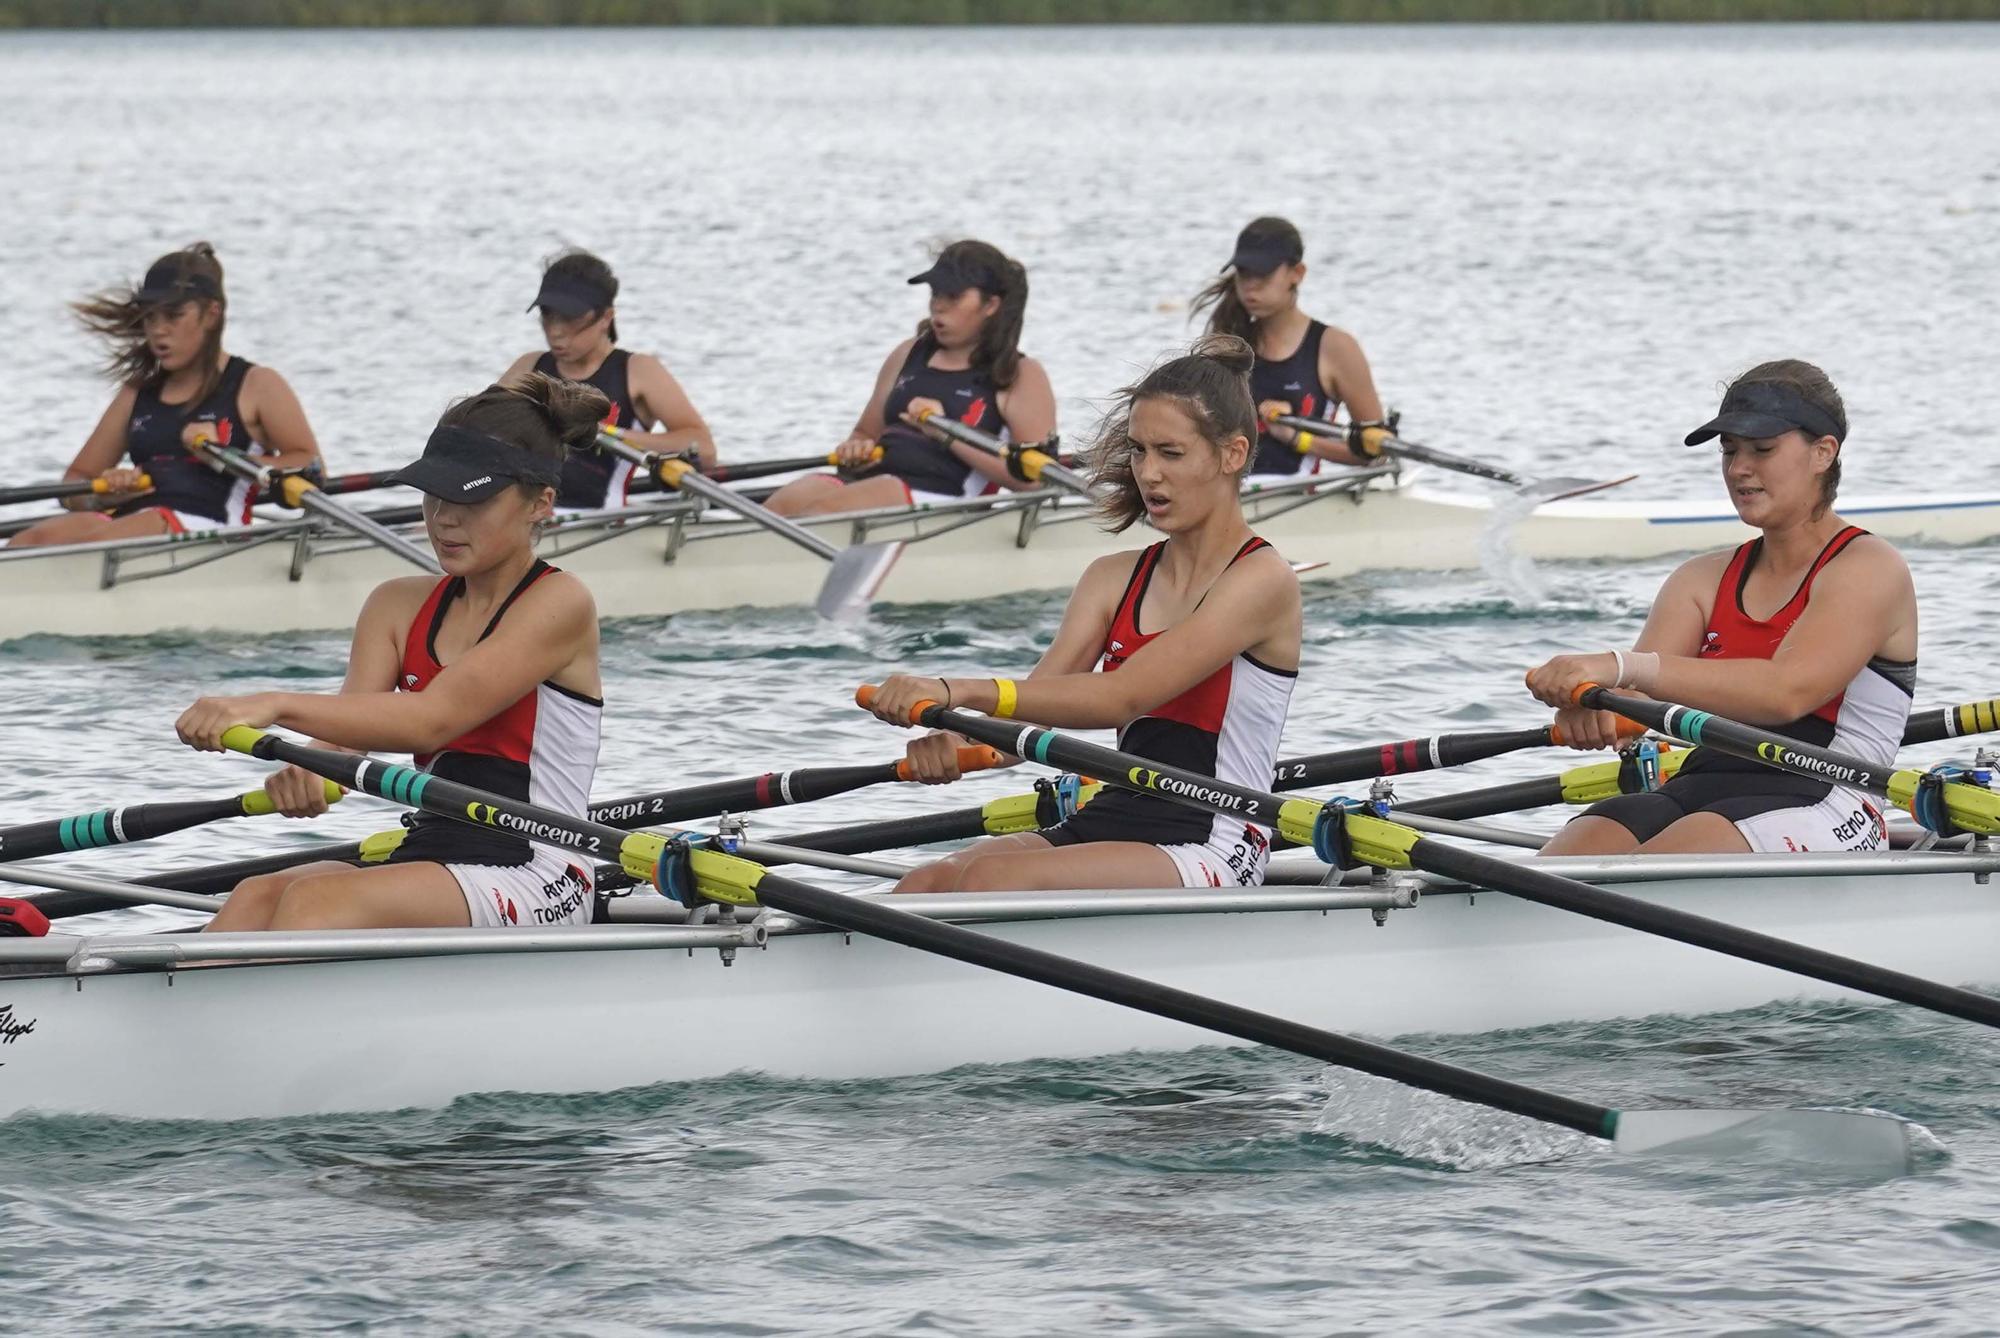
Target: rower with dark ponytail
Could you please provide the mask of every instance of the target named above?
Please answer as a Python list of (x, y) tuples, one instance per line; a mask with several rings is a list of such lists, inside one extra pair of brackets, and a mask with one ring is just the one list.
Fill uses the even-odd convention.
[(1042, 441), (1055, 431), (1055, 399), (1043, 367), (1019, 351), (1030, 285), (1025, 267), (988, 243), (967, 239), (945, 246), (928, 269), (907, 281), (930, 286), (929, 312), (913, 338), (898, 345), (883, 363), (870, 398), (850, 435), (834, 452), (845, 476), (822, 473), (795, 480), (770, 497), (767, 505), (782, 516), (956, 501), (990, 492), (1027, 486), (1009, 473), (1006, 464), (989, 453), (946, 437), (921, 421), (939, 413), (1003, 440)]
[[(1251, 344), (1257, 360), (1251, 379), (1260, 424), (1281, 413), (1331, 421), (1343, 405), (1352, 424), (1380, 424), (1384, 413), (1367, 359), (1352, 334), (1307, 316), (1299, 306), (1299, 292), (1307, 273), (1303, 240), (1297, 228), (1284, 218), (1257, 217), (1239, 233), (1230, 261), (1193, 302), (1194, 313), (1208, 312), (1208, 332), (1235, 336)], [(1252, 479), (1277, 480), (1317, 471), (1322, 460), (1351, 465), (1372, 463), (1380, 446), (1360, 430), (1335, 438), (1308, 438), (1303, 448), (1294, 429), (1264, 425), (1249, 474)]]
[(100, 482), (104, 490), (65, 499), (62, 505), (75, 513), (41, 522), (13, 536), (13, 547), (189, 533), (248, 525), (256, 495), (253, 485), (212, 468), (192, 451), (203, 440), (244, 451), (279, 470), (305, 469), (320, 464), (318, 446), (296, 395), (278, 372), (230, 355), (224, 347), (227, 305), (222, 265), (209, 243), (197, 242), (156, 259), (140, 283), (102, 291), (73, 304), (82, 325), (108, 345), (104, 371), (120, 388), (63, 477)]
[[(923, 700), (1066, 729), (1116, 728), (1123, 751), (1242, 786), (1269, 783), (1299, 665), (1303, 621), (1297, 578), (1289, 565), (1245, 523), (1240, 487), (1259, 425), (1248, 385), (1254, 357), (1248, 344), (1233, 335), (1210, 335), (1124, 389), (1091, 449), (1091, 477), (1106, 527), (1120, 532), (1142, 518), (1166, 537), (1148, 547), (1097, 559), (1083, 572), (1052, 642), (1025, 680), (897, 674), (880, 685), (869, 708), (886, 720), (904, 724)], [(1197, 813), (1158, 797), (1107, 789), (1067, 820), (1040, 832), (990, 838), (904, 876), (897, 891), (1039, 890), (1072, 887), (1250, 886), (1263, 881), (1271, 833), (1243, 820)], [(908, 758), (918, 779), (944, 782), (958, 774), (953, 736), (938, 734), (912, 743)]]

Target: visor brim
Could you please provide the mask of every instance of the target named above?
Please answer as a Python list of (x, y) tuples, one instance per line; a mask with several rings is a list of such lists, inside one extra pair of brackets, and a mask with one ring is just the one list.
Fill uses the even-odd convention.
[(1805, 430), (1789, 420), (1777, 415), (1748, 410), (1737, 410), (1721, 414), (1684, 437), (1684, 444), (1690, 446), (1699, 445), (1723, 435), (1729, 435), (1752, 440), (1761, 440), (1781, 436), (1788, 432)]
[(516, 482), (514, 478), (459, 462), (425, 456), (398, 470), (389, 477), (389, 482), (414, 488), (442, 501), (463, 504), (476, 504), (497, 495)]

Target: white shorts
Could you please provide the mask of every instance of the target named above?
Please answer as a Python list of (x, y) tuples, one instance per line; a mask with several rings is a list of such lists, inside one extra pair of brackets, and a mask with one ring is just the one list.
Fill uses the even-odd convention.
[(467, 904), (471, 926), (495, 928), (514, 927), (543, 928), (559, 925), (589, 925), (592, 912), (592, 885), (588, 866), (565, 852), (533, 844), (530, 862), (519, 866), (448, 864), (442, 866), (457, 880)]
[(1733, 823), (1753, 851), (1764, 853), (1805, 852), (1867, 852), (1888, 849), (1886, 822), (1874, 798), (1858, 791), (1836, 787), (1828, 797), (1815, 804), (1776, 809), (1737, 820)]
[(1244, 824), (1242, 840), (1232, 841), (1214, 840), (1206, 844), (1164, 845), (1157, 847), (1171, 859), (1180, 875), (1182, 886), (1188, 888), (1239, 886), (1244, 887), (1259, 886), (1263, 883), (1270, 855), (1269, 835), (1262, 828)]
[(148, 508), (163, 518), (168, 526), (169, 533), (177, 535), (211, 532), (244, 527), (205, 516), (192, 514), (161, 506)]

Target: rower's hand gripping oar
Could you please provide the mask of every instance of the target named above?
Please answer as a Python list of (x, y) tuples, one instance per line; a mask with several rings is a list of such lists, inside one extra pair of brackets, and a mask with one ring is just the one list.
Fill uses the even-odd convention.
[(666, 488), (699, 496), (719, 507), (743, 516), (832, 564), (814, 602), (817, 613), (828, 618), (843, 618), (864, 613), (901, 553), (902, 540), (837, 547), (814, 532), (702, 475), (690, 460), (638, 449), (625, 440), (622, 430), (608, 425), (599, 428), (598, 449), (627, 461), (658, 479)]
[(1586, 682), (1573, 694), (1578, 705), (1615, 711), (1679, 739), (1794, 774), (1872, 793), (1911, 813), (1924, 826), (1945, 836), (1967, 831), (1983, 836), (2000, 835), (2000, 793), (1949, 779), (1949, 773), (1873, 764), (1863, 759), (1679, 705), (1626, 695)]
[[(924, 702), (912, 710), (910, 723), (952, 730), (1034, 762), (1084, 772), (1121, 788), (1153, 794), (1205, 811), (1232, 815), (1274, 829), (1340, 869), (1363, 864), (1387, 870), (1418, 869), (1868, 993), (2000, 1028), (2000, 999), (1923, 979), (1611, 891), (1542, 870), (1443, 844), (1393, 820), (1393, 810), (1377, 811), (1351, 800), (1289, 799), (1080, 741), (1046, 728), (993, 719)], [(1594, 704), (1645, 722), (1636, 699), (1612, 698)], [(2000, 830), (2000, 795), (1971, 791), (1990, 801)], [(873, 696), (873, 687), (863, 686), (856, 698), (864, 707)]]
[(703, 896), (732, 905), (757, 905), (1218, 1032), (1508, 1111), (1611, 1141), (1620, 1151), (1699, 1151), (1701, 1139), (1723, 1133), (1723, 1150), (1740, 1154), (1746, 1127), (1758, 1152), (1768, 1157), (1773, 1142), (1801, 1148), (1818, 1162), (1837, 1149), (1848, 1162), (1878, 1169), (1904, 1169), (1910, 1156), (1902, 1124), (1892, 1119), (1831, 1112), (1722, 1112), (1614, 1110), (1261, 1013), (896, 909), (883, 900), (831, 892), (769, 872), (760, 865), (654, 833), (626, 833), (377, 760), (302, 746), (242, 725), (224, 733), (225, 747), (267, 759), (287, 761), (365, 792), (464, 821), (493, 826), (583, 854), (616, 853), (623, 868), (689, 905)]
[(324, 495), (311, 480), (298, 473), (278, 471), (261, 464), (242, 452), (207, 437), (198, 437), (190, 450), (215, 469), (251, 481), (283, 505), (297, 509), (308, 510), (367, 539), (428, 572), (442, 576), (443, 570), (432, 551), (418, 546), (375, 521)]
[(1294, 447), (1304, 454), (1315, 437), (1345, 442), (1354, 453), (1370, 460), (1388, 455), (1505, 484), (1545, 502), (1600, 491), (1632, 481), (1636, 474), (1606, 481), (1567, 476), (1533, 481), (1503, 468), (1408, 441), (1397, 436), (1391, 424), (1357, 422), (1344, 424), (1296, 415), (1284, 414), (1270, 416), (1269, 423), (1295, 431)]
[(933, 410), (926, 410), (916, 415), (921, 426), (1000, 459), (1015, 478), (1027, 483), (1052, 484), (1079, 495), (1091, 496), (1088, 479), (1056, 461), (1056, 438), (1030, 444), (1008, 442)]
[[(102, 478), (66, 480), (55, 483), (0, 489), (0, 505), (59, 499), (90, 494), (107, 495), (111, 490)], [(121, 491), (140, 493), (151, 489), (152, 483), (150, 477), (141, 473), (133, 488)]]
[[(717, 483), (743, 482), (807, 470), (829, 468), (843, 468), (838, 451), (784, 459), (739, 462), (715, 465), (701, 470), (703, 476)], [(878, 445), (871, 453), (866, 464), (878, 463), (887, 453)]]

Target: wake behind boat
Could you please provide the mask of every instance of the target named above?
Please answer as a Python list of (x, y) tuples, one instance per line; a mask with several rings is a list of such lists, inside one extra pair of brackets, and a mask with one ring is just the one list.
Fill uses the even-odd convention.
[[(398, 557), (338, 526), (290, 513), (243, 529), (0, 551), (0, 627), (8, 638), (33, 635), (120, 636), (179, 630), (274, 632), (349, 627), (373, 586), (409, 569)], [(1424, 470), (1385, 465), (1324, 473), (1257, 487), (1244, 496), (1244, 515), (1313, 581), (1338, 580), (1365, 570), (1475, 570), (1498, 527), (1510, 551), (1538, 560), (1634, 561), (1739, 543), (1752, 533), (1731, 510), (1711, 502), (1598, 495), (1546, 502), (1516, 521), (1509, 502), (1435, 486)], [(763, 527), (685, 496), (667, 495), (615, 510), (563, 517), (547, 528), (539, 551), (585, 579), (607, 617), (649, 617), (733, 607), (811, 607), (827, 577), (826, 562)], [(797, 522), (835, 546), (902, 541), (910, 545), (873, 594), (887, 603), (955, 602), (1070, 587), (1083, 564), (1121, 545), (1093, 524), (1088, 502), (1057, 490), (1039, 489), (993, 497), (802, 518)], [(2000, 539), (2000, 494), (1937, 493), (1843, 498), (1842, 512), (1899, 543), (1974, 544)], [(420, 526), (398, 531), (421, 542)]]

